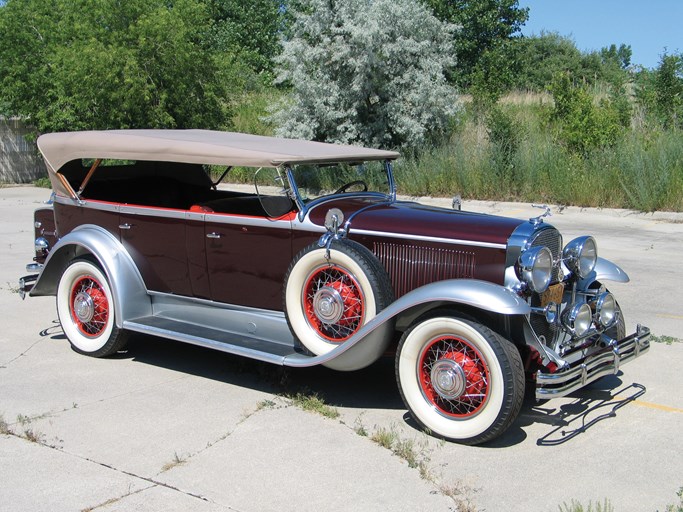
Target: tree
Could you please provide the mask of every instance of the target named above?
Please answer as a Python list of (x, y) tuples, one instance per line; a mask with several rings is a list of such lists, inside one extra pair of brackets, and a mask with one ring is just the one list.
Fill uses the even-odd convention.
[(273, 60), (280, 50), (279, 36), (282, 26), (284, 13), (282, 0), (251, 0), (247, 2), (240, 0), (205, 0), (209, 8), (210, 15), (213, 21), (213, 26), (210, 31), (209, 40), (212, 47), (219, 51), (237, 54), (257, 73), (264, 73), (268, 75), (268, 79), (272, 79)]
[(661, 58), (659, 65), (654, 74), (654, 84), (655, 110), (665, 128), (676, 128), (683, 127), (683, 55), (674, 55), (663, 54)]
[(8, 113), (29, 119), (39, 132), (89, 129), (156, 127), (196, 127), (217, 128), (227, 123), (226, 94), (226, 74), (229, 69), (218, 56), (205, 50), (202, 45), (210, 22), (205, 6), (197, 0), (176, 0), (171, 3), (164, 0), (102, 0), (95, 2), (84, 0), (9, 0), (0, 9), (0, 96)]
[(453, 27), (438, 20), (423, 6), (411, 0), (301, 0), (291, 13), (292, 21), (289, 38), (283, 42), (283, 52), (277, 60), (278, 83), (289, 83), (293, 89), (288, 101), (278, 106), (271, 118), (278, 126), (277, 134), (299, 138), (346, 143), (358, 143), (375, 147), (418, 147), (446, 129), (449, 119), (457, 110), (457, 97), (454, 89), (446, 83), (444, 72), (455, 63), (451, 55)]
[[(453, 79), (460, 85), (469, 86), (473, 75), (479, 65), (479, 73), (484, 72), (482, 59), (488, 53), (505, 54), (508, 48), (506, 44), (517, 35), (528, 18), (529, 8), (519, 8), (519, 0), (422, 0), (433, 12), (437, 18), (461, 27), (456, 36), (454, 48), (457, 61), (457, 75)], [(494, 55), (488, 60), (499, 62), (506, 60), (499, 55)], [(486, 70), (489, 74), (495, 70)], [(502, 78), (506, 71), (502, 70)]]

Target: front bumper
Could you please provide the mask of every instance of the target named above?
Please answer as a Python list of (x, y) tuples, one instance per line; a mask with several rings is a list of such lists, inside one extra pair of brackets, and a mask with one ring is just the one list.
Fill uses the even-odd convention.
[[(38, 278), (40, 274), (38, 273), (25, 276), (19, 279), (19, 294), (22, 299), (25, 299), (26, 295), (30, 292)], [(43, 270), (43, 265), (39, 263), (31, 263), (26, 266), (27, 272), (39, 272)]]
[(587, 357), (582, 361), (573, 365), (569, 369), (555, 373), (546, 373), (538, 372), (536, 380), (536, 399), (548, 399), (567, 395), (604, 376), (618, 373), (620, 366), (638, 357), (650, 349), (650, 329), (639, 324), (635, 333), (626, 337), (621, 340), (617, 340)]

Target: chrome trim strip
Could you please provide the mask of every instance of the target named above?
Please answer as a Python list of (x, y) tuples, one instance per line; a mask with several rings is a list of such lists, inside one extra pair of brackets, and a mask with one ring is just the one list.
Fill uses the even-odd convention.
[(536, 390), (535, 394), (537, 399), (545, 399), (565, 396), (604, 376), (618, 373), (620, 366), (636, 358), (648, 351), (650, 347), (650, 329), (639, 325), (636, 332), (586, 358), (582, 363), (567, 371), (550, 374), (538, 372), (536, 380)]
[(264, 227), (282, 229), (291, 229), (292, 225), (292, 221), (289, 219), (276, 219), (265, 217), (261, 218), (257, 217), (233, 215), (222, 213), (205, 213), (205, 221), (218, 224), (235, 225), (245, 226)]
[(102, 211), (114, 212), (118, 212), (121, 205), (116, 203), (101, 202), (96, 200), (85, 200), (79, 201), (61, 196), (55, 196), (54, 202), (59, 204), (71, 206), (79, 206)]
[(172, 209), (165, 209), (141, 206), (133, 206), (126, 204), (121, 204), (119, 211), (120, 214), (125, 215), (147, 216), (152, 217), (172, 218), (177, 219), (185, 219), (186, 210)]
[(357, 229), (353, 229), (349, 232), (355, 235), (361, 235), (394, 238), (405, 240), (413, 240), (425, 242), (431, 242), (466, 246), (481, 247), (499, 249), (506, 249), (506, 245), (502, 244), (485, 242), (478, 242), (469, 240), (453, 239), (418, 235), (386, 232), (382, 232), (370, 230)]

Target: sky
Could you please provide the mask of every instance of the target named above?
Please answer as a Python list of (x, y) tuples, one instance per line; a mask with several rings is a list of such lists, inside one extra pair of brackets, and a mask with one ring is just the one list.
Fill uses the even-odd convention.
[(522, 29), (522, 35), (540, 35), (541, 31), (554, 32), (570, 37), (581, 51), (599, 50), (612, 44), (623, 44), (630, 45), (632, 50), (632, 64), (652, 68), (657, 67), (661, 56), (666, 50), (668, 54), (683, 52), (683, 0), (519, 0), (519, 7), (530, 7), (528, 20)]

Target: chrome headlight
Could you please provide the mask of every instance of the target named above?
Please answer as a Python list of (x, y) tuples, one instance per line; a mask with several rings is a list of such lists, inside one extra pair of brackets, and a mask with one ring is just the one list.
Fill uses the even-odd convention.
[(543, 293), (548, 287), (551, 280), (551, 274), (553, 266), (553, 258), (550, 249), (544, 246), (537, 246), (530, 248), (522, 253), (519, 258), (516, 266), (516, 270), (518, 278), (527, 285), (530, 290), (537, 293)]
[(595, 309), (597, 320), (604, 328), (608, 328), (616, 321), (617, 311), (616, 301), (613, 295), (607, 292), (607, 293), (600, 294), (595, 302)]
[(578, 336), (582, 336), (588, 332), (592, 325), (592, 311), (590, 307), (587, 303), (577, 303), (566, 309), (562, 316), (562, 320), (563, 324), (572, 335)]
[(39, 254), (46, 254), (49, 250), (49, 244), (47, 240), (43, 237), (39, 237), (35, 240), (34, 244), (35, 252)]
[(563, 259), (565, 264), (570, 271), (582, 278), (586, 278), (593, 270), (597, 261), (597, 245), (595, 239), (590, 236), (583, 236), (573, 240), (566, 245), (563, 251)]

